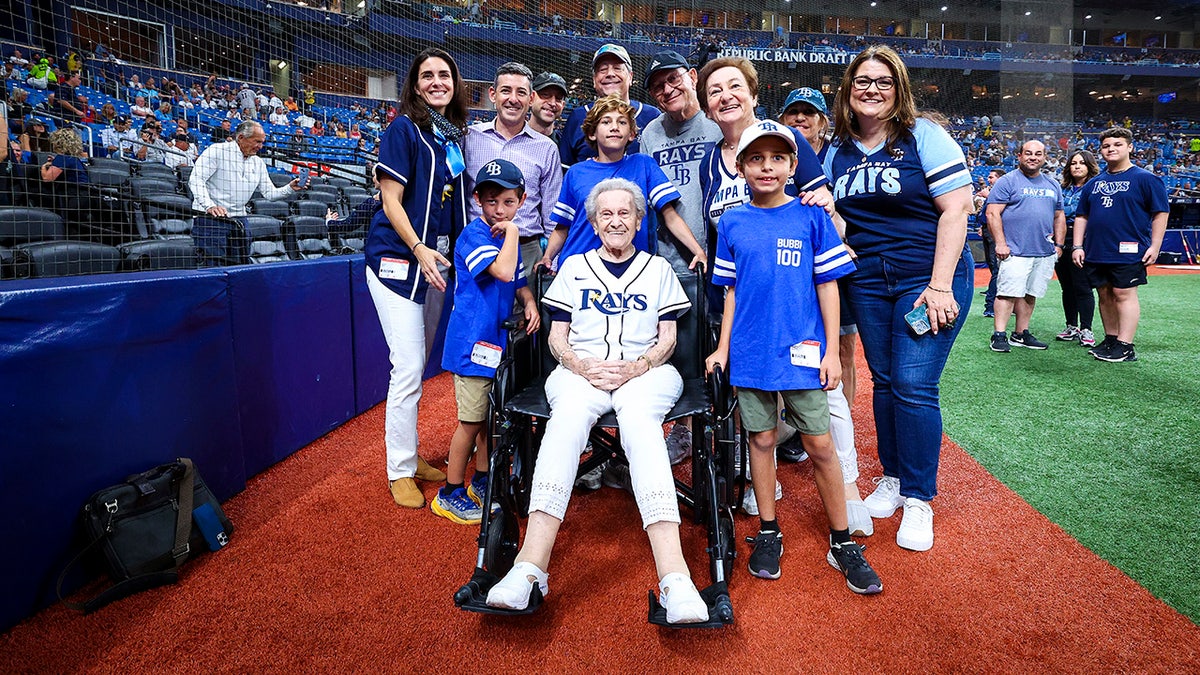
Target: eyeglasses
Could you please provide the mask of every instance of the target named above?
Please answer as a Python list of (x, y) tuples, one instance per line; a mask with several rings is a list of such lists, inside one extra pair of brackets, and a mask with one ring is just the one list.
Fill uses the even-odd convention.
[(875, 78), (864, 76), (858, 76), (852, 79), (853, 86), (857, 90), (868, 90), (873, 83), (880, 91), (891, 90), (895, 85), (895, 78), (890, 76), (886, 76)]
[(679, 88), (683, 81), (683, 74), (680, 70), (675, 70), (662, 79), (650, 86), (648, 90), (651, 96), (657, 96), (665, 91), (668, 86), (673, 89)]

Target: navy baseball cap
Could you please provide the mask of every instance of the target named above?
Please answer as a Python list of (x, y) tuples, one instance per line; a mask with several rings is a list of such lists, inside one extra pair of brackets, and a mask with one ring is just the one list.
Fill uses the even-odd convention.
[(665, 70), (672, 70), (680, 68), (688, 69), (690, 67), (686, 59), (676, 51), (670, 50), (665, 50), (657, 53), (653, 56), (645, 71), (644, 83), (649, 83), (651, 77), (654, 73)]
[(807, 87), (803, 87), (790, 92), (780, 112), (781, 115), (785, 112), (793, 105), (797, 103), (807, 103), (813, 107), (826, 117), (830, 116), (829, 115), (825, 99), (822, 93), (814, 89)]
[(616, 57), (624, 63), (628, 68), (632, 69), (632, 65), (631, 60), (627, 51), (623, 46), (615, 44), (609, 43), (601, 46), (594, 54), (592, 61), (593, 70), (601, 58), (607, 55), (611, 55)]
[(564, 78), (555, 73), (547, 72), (542, 72), (534, 78), (531, 85), (534, 92), (540, 92), (548, 87), (554, 86), (560, 88), (565, 96), (568, 92), (567, 86)]
[(486, 183), (493, 183), (507, 189), (525, 188), (525, 183), (523, 173), (515, 164), (503, 159), (496, 159), (484, 165), (477, 174), (475, 188), (476, 192)]

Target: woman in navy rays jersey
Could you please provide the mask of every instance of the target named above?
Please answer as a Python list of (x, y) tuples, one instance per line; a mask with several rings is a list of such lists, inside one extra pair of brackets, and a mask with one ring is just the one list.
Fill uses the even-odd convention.
[(391, 370), (385, 416), (385, 436), (389, 487), (394, 500), (403, 507), (422, 508), (425, 498), (413, 480), (443, 481), (446, 477), (417, 456), (417, 408), (421, 393), (421, 378), (426, 362), (424, 301), (430, 287), (443, 292), (447, 285), (438, 268), (451, 265), (437, 250), (438, 236), (459, 232), (467, 221), (462, 173), (465, 168), (459, 142), (465, 131), (467, 113), (463, 85), (456, 65), (448, 53), (432, 47), (418, 54), (409, 70), (399, 101), (400, 112), (382, 137), (376, 173), (380, 187), (382, 208), (374, 215), (365, 247), (368, 286), (390, 351)]
[[(958, 330), (955, 319), (968, 312), (973, 283), (973, 261), (965, 242), (968, 215), (972, 212), (970, 178), (961, 149), (940, 125), (917, 112), (906, 67), (891, 48), (873, 45), (850, 63), (834, 101), (835, 140), (825, 160), (826, 173), (831, 177), (837, 210), (846, 222), (847, 245), (857, 253), (858, 269), (847, 286), (873, 382), (873, 403), (880, 460), (884, 475), (865, 503), (874, 518), (887, 518), (902, 506), (905, 512), (897, 534), (897, 544), (911, 550), (926, 551), (933, 545), (933, 512), (928, 502), (935, 496), (942, 427), (938, 388), (940, 376)], [(910, 328), (905, 316), (922, 305), (931, 330), (920, 336)]]
[[(699, 167), (704, 214), (708, 229), (708, 256), (711, 261), (715, 252), (718, 222), (725, 210), (750, 202), (750, 192), (745, 180), (738, 173), (735, 166), (735, 152), (743, 131), (756, 123), (755, 110), (758, 104), (759, 81), (756, 69), (749, 60), (732, 57), (722, 57), (708, 62), (698, 75), (697, 92), (702, 109), (720, 128), (724, 139), (712, 145)], [(826, 177), (810, 146), (799, 133), (794, 132), (798, 147), (796, 170), (785, 186), (785, 192), (792, 197), (815, 190), (827, 184)], [(719, 315), (724, 302), (719, 291), (709, 284), (709, 307)], [(821, 192), (827, 198), (827, 192)]]

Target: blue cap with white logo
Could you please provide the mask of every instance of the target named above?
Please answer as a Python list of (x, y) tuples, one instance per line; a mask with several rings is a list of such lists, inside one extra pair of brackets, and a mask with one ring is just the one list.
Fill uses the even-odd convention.
[(475, 188), (476, 192), (486, 183), (493, 183), (506, 189), (525, 188), (525, 183), (523, 173), (518, 167), (509, 161), (502, 159), (496, 159), (484, 165), (477, 174)]
[(810, 105), (820, 112), (825, 118), (829, 116), (828, 109), (823, 94), (817, 90), (807, 87), (802, 87), (789, 93), (781, 110), (781, 115), (785, 112), (793, 105), (799, 103), (805, 103)]

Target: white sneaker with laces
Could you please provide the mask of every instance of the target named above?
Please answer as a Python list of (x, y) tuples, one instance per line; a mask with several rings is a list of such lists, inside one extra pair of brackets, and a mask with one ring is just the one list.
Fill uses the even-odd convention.
[(518, 562), (498, 583), (489, 590), (486, 601), (487, 606), (515, 610), (525, 610), (528, 606), (534, 583), (538, 585), (544, 598), (548, 593), (548, 574), (531, 563), (525, 562)]
[[(752, 485), (747, 487), (742, 504), (742, 509), (748, 514), (754, 516), (760, 515), (753, 487)], [(782, 487), (777, 479), (775, 491), (775, 501), (782, 499)]]
[(847, 501), (846, 507), (849, 530), (851, 535), (864, 537), (873, 535), (873, 522), (869, 511), (863, 501), (859, 500)]
[(877, 487), (874, 492), (865, 499), (864, 503), (872, 518), (887, 518), (892, 516), (896, 509), (904, 505), (905, 500), (900, 494), (900, 482), (898, 478), (885, 475), (875, 480)]
[(667, 623), (676, 624), (696, 623), (707, 621), (709, 617), (708, 607), (700, 595), (691, 579), (682, 573), (669, 573), (659, 583), (659, 601), (666, 611)]
[(908, 550), (919, 551), (927, 551), (933, 546), (933, 511), (928, 502), (913, 498), (907, 498), (904, 502), (904, 514), (896, 536), (897, 545)]

